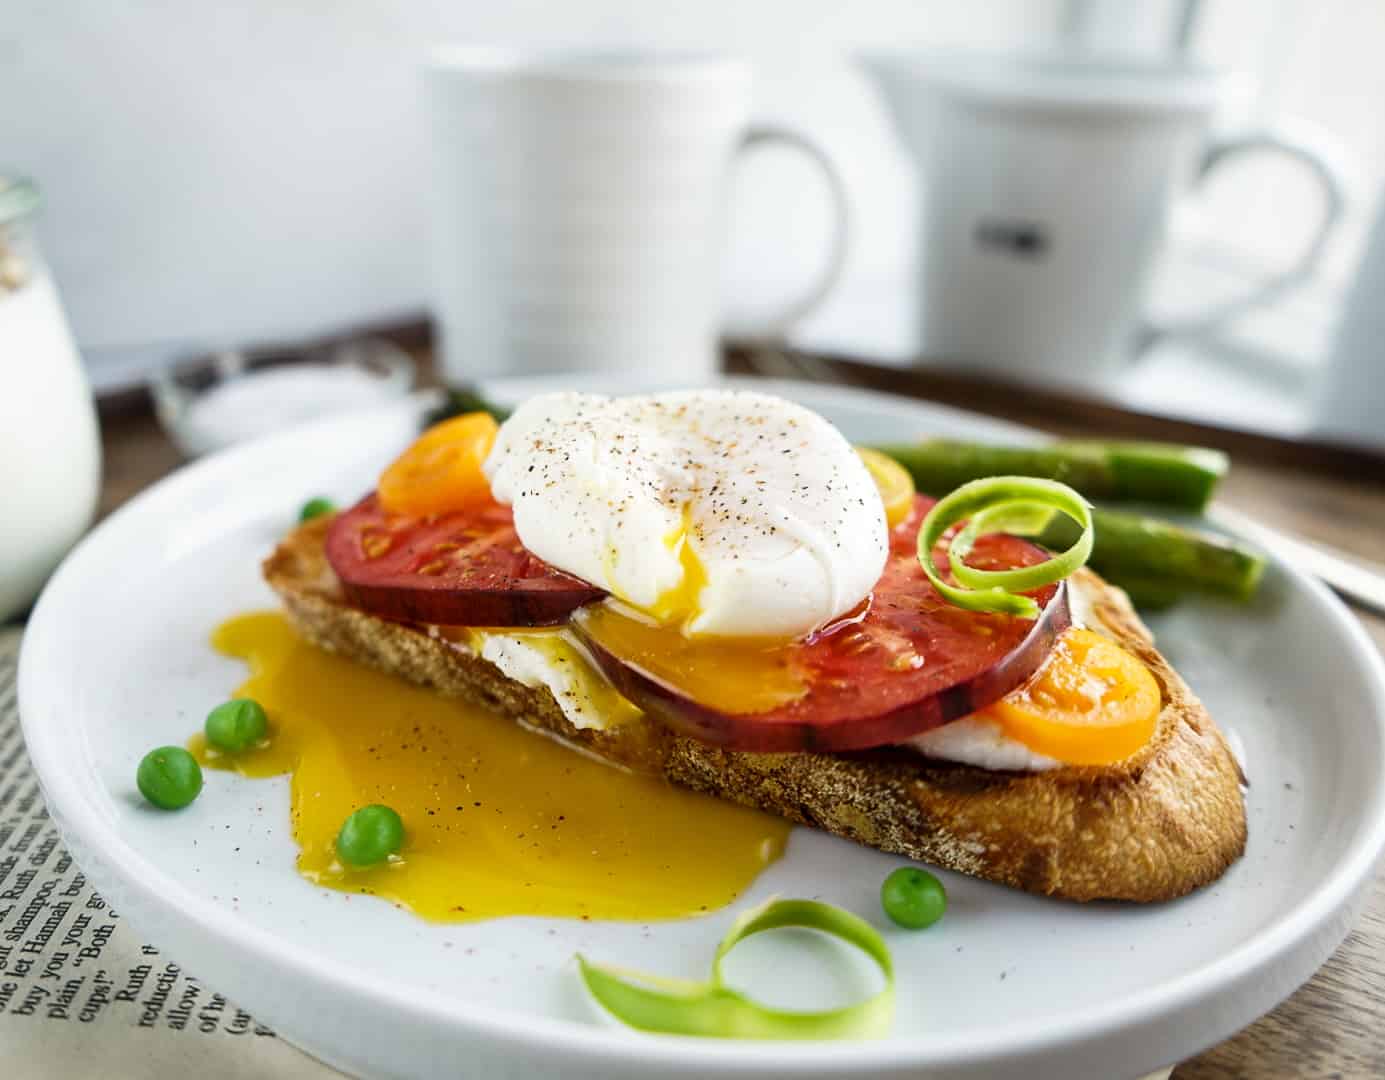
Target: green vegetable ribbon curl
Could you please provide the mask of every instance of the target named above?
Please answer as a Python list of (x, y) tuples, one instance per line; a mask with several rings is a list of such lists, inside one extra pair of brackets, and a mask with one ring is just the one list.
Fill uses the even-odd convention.
[[(1038, 618), (1038, 603), (1022, 593), (1065, 579), (1086, 563), (1092, 551), (1094, 535), (1090, 504), (1074, 489), (1057, 481), (1015, 476), (982, 478), (962, 485), (934, 505), (923, 521), (918, 536), (918, 559), (935, 590), (952, 604), (970, 611), (1003, 613), (1026, 618)], [(980, 570), (964, 562), (978, 538), (989, 533), (1008, 532), (1030, 535), (1040, 532), (1059, 511), (1074, 520), (1082, 530), (1077, 540), (1064, 552), (1033, 566), (997, 571)], [(945, 581), (938, 572), (931, 553), (945, 532), (965, 519), (966, 523), (951, 541), (947, 555), (955, 585)]]
[[(894, 1019), (895, 985), (892, 957), (879, 933), (865, 920), (829, 904), (800, 899), (773, 899), (741, 914), (717, 948), (708, 982), (656, 976), (595, 964), (578, 955), (581, 976), (589, 992), (610, 1013), (625, 1024), (645, 1031), (682, 1035), (743, 1039), (808, 1040), (875, 1038), (887, 1033)], [(725, 985), (721, 969), (724, 957), (741, 941), (755, 933), (783, 927), (804, 927), (830, 934), (862, 950), (876, 962), (885, 978), (883, 990), (860, 1003), (820, 1012), (795, 1012), (768, 1007)]]

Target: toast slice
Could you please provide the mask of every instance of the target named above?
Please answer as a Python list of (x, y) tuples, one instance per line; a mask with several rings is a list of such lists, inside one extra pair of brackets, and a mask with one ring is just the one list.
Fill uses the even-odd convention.
[(1161, 687), (1163, 704), (1155, 735), (1137, 754), (1112, 766), (1062, 768), (1040, 773), (1001, 772), (925, 759), (912, 750), (892, 749), (851, 754), (759, 753), (725, 750), (675, 733), (653, 721), (628, 722), (605, 730), (577, 729), (567, 720), (550, 691), (514, 682), (489, 662), (462, 652), (422, 629), (378, 618), (347, 605), (323, 551), (330, 517), (325, 515), (296, 528), (264, 563), (264, 576), (281, 597), (297, 630), (318, 646), (447, 694), (477, 702), (613, 762), (662, 775), (672, 782), (767, 811), (893, 853), (1029, 891), (1079, 901), (1114, 899), (1147, 902), (1175, 898), (1215, 880), (1245, 851), (1246, 827), (1241, 770), (1223, 737), (1198, 699), (1158, 651), (1124, 594), (1085, 569), (1070, 580), (1088, 601), (1088, 625), (1107, 634), (1144, 661)]

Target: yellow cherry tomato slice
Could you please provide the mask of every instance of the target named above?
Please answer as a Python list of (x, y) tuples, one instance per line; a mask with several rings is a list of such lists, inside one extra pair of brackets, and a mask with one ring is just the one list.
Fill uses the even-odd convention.
[(1035, 752), (1071, 765), (1103, 765), (1124, 759), (1140, 749), (1154, 734), (1161, 706), (1160, 688), (1146, 666), (1136, 657), (1103, 635), (1087, 629), (1070, 629), (1060, 639), (1047, 660), (1030, 681), (978, 714), (998, 722), (1006, 734)]
[(913, 507), (915, 487), (911, 474), (896, 460), (881, 452), (865, 447), (857, 447), (857, 453), (862, 459), (880, 491), (888, 526), (892, 528), (908, 517)]
[(493, 445), (498, 428), (494, 419), (485, 412), (472, 412), (440, 423), (430, 428), (384, 471), (377, 485), (381, 504), (390, 512), (421, 516), (431, 516), (469, 508), (491, 500), (489, 485), (481, 467)]

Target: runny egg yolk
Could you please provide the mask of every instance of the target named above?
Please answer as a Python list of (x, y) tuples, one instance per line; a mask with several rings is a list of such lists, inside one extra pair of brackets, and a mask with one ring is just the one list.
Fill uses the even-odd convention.
[(1006, 735), (1039, 754), (1073, 765), (1105, 765), (1127, 758), (1147, 743), (1154, 733), (1161, 708), (1161, 691), (1149, 669), (1135, 656), (1101, 634), (1085, 629), (1070, 629), (1060, 639), (1049, 656), (1030, 682), (976, 714), (996, 721)]
[[(282, 615), (262, 612), (232, 619), (217, 630), (212, 642), (221, 652), (248, 661), (252, 675), (234, 693), (260, 701), (270, 717), (270, 738), (265, 746), (236, 755), (217, 754), (198, 735), (189, 744), (204, 765), (258, 778), (291, 773), (292, 832), (300, 847), (298, 869), (310, 881), (342, 892), (381, 895), (428, 919), (456, 921), (515, 915), (644, 920), (687, 917), (730, 903), (784, 848), (790, 826), (769, 816), (594, 760), (482, 708), (473, 707), (317, 649), (298, 638)], [(345, 869), (334, 854), (334, 839), (348, 813), (371, 802), (389, 804), (403, 819), (407, 837), (399, 861), (364, 870)]]
[[(663, 546), (677, 556), (682, 573), (681, 581), (658, 596), (645, 613), (655, 622), (683, 630), (700, 614), (699, 601), (700, 595), (708, 580), (706, 571), (691, 542), (691, 506), (684, 505), (680, 523), (662, 538)], [(606, 581), (601, 584), (623, 603), (636, 606), (619, 582), (620, 548), (614, 543), (608, 548), (604, 562)]]
[(660, 624), (687, 625), (700, 613), (699, 597), (708, 580), (706, 571), (692, 544), (691, 507), (684, 505), (681, 525), (664, 536), (664, 545), (678, 556), (684, 576), (679, 584), (660, 595), (650, 613)]
[(684, 571), (681, 583), (661, 595), (652, 609), (644, 613), (622, 602), (606, 602), (583, 609), (573, 616), (582, 620), (583, 628), (609, 652), (705, 706), (728, 712), (751, 713), (766, 711), (794, 701), (807, 692), (807, 687), (791, 662), (792, 639), (752, 637), (728, 637), (688, 634), (685, 627), (699, 614), (698, 597), (708, 578), (691, 541), (690, 511), (685, 506), (682, 524), (663, 539), (669, 550), (676, 551)]
[(807, 693), (807, 686), (793, 662), (793, 642), (775, 638), (685, 636), (677, 626), (661, 625), (623, 605), (608, 602), (584, 608), (573, 617), (582, 620), (584, 630), (609, 653), (704, 706), (730, 713), (760, 713), (792, 702)]

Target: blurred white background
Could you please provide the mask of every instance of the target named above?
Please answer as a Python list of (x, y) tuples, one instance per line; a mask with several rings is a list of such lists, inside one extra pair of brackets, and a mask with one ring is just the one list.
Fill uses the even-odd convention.
[[(0, 42), (0, 162), (33, 175), (45, 189), (49, 208), (40, 231), (78, 338), (94, 368), (147, 354), (301, 333), (423, 309), (429, 282), (426, 206), (428, 161), (417, 65), (428, 49), (450, 41), (714, 48), (746, 54), (758, 65), (758, 114), (807, 129), (839, 159), (856, 205), (859, 229), (848, 278), (867, 281), (901, 260), (912, 206), (906, 166), (888, 134), (884, 114), (846, 56), (858, 44), (1010, 45), (1040, 39), (1055, 26), (1057, 0), (957, 4), (941, 0), (779, 0), (673, 5), (624, 0), (481, 2), (477, 0), (240, 0), (235, 5), (143, 0), (8, 0)], [(826, 243), (827, 200), (810, 165), (766, 151), (738, 176), (727, 268), (732, 321), (752, 319), (810, 281)]]
[[(815, 344), (899, 353), (909, 349), (904, 309), (913, 235), (913, 179), (870, 89), (848, 60), (853, 49), (870, 46), (1013, 47), (1051, 43), (1081, 15), (1082, 38), (1098, 47), (1148, 51), (1165, 47), (1180, 0), (1131, 5), (1120, 0), (856, 0), (750, 0), (673, 5), (617, 0), (484, 4), (474, 0), (240, 0), (234, 5), (153, 0), (6, 0), (0, 27), (0, 166), (34, 175), (48, 196), (41, 234), (79, 340), (99, 385), (132, 366), (189, 350), (311, 333), (422, 311), (428, 299), (427, 160), (417, 64), (430, 47), (457, 41), (722, 49), (748, 55), (758, 67), (758, 115), (804, 129), (833, 153), (846, 176), (858, 221), (844, 288), (805, 330)], [(1352, 219), (1320, 282), (1242, 329), (1246, 348), (1278, 349), (1286, 369), (1316, 361), (1330, 332), (1334, 300), (1353, 269), (1385, 168), (1384, 66), (1385, 5), (1348, 0), (1205, 0), (1192, 41), (1196, 56), (1247, 73), (1247, 93), (1229, 123), (1294, 115), (1315, 122), (1343, 141), (1363, 168)], [(727, 316), (731, 328), (750, 326), (811, 279), (825, 246), (826, 197), (809, 165), (768, 151), (744, 165), (737, 178), (728, 239)], [(1182, 257), (1164, 277), (1162, 302), (1230, 287), (1292, 253), (1315, 222), (1315, 199), (1297, 175), (1259, 175), (1247, 186), (1230, 169), (1199, 199)]]

